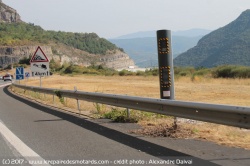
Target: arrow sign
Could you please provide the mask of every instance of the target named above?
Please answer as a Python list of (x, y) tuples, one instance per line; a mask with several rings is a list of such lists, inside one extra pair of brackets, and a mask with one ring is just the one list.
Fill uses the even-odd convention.
[(24, 79), (24, 68), (22, 67), (17, 67), (16, 70), (16, 80), (20, 80)]
[(25, 77), (28, 77), (26, 78), (30, 77), (30, 73), (29, 72), (25, 72)]

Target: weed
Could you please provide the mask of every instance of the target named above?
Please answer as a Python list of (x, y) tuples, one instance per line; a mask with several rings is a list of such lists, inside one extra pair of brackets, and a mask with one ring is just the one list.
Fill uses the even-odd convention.
[(93, 103), (94, 106), (97, 112), (97, 114), (101, 114), (100, 115), (105, 113), (106, 111), (106, 105), (98, 103)]
[(103, 117), (109, 119), (113, 120), (114, 122), (118, 122), (127, 123), (125, 122), (133, 123), (137, 123), (138, 121), (138, 119), (134, 116), (132, 116), (128, 117), (127, 112), (126, 108), (125, 110), (124, 108), (123, 110), (115, 108), (110, 108), (112, 109), (111, 111), (104, 114)]
[(54, 92), (59, 99), (62, 104), (65, 103), (64, 98), (62, 96), (60, 91), (59, 90), (55, 90)]

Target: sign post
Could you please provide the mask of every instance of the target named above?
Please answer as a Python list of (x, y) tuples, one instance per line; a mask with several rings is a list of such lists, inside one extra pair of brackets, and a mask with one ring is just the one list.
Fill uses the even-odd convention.
[(41, 86), (41, 77), (44, 76), (49, 76), (49, 61), (45, 54), (42, 50), (40, 46), (39, 45), (35, 52), (30, 61), (31, 67), (31, 76), (34, 77), (40, 77), (40, 88)]
[(26, 84), (27, 82), (27, 81), (30, 76), (30, 72), (25, 72)]

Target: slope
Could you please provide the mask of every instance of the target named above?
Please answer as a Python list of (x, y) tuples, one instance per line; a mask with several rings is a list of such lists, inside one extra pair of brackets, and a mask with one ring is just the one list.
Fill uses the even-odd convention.
[(250, 42), (250, 10), (248, 9), (241, 14), (237, 19), (225, 26), (216, 30), (205, 36), (201, 39), (196, 46), (190, 49), (176, 58), (174, 60), (174, 65), (177, 66), (211, 67), (222, 65), (230, 64), (235, 65), (241, 65), (250, 66), (250, 46), (249, 48)]

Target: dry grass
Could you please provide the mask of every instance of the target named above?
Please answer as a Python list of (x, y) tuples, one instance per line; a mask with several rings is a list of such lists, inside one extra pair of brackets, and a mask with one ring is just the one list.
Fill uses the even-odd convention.
[[(92, 92), (97, 92), (135, 96), (155, 98), (159, 98), (159, 82), (158, 77), (148, 76), (150, 77), (134, 76), (122, 76), (124, 77), (116, 76), (64, 76), (55, 75), (46, 78), (42, 78), (42, 87), (46, 87), (62, 89), (74, 89), (76, 86), (78, 90)], [(211, 103), (245, 106), (250, 106), (250, 79), (216, 79), (195, 77), (192, 81), (189, 77), (181, 77), (175, 80), (175, 99), (180, 100)], [(249, 130), (243, 130), (238, 128), (208, 123), (192, 124), (181, 123), (179, 126), (179, 132), (186, 131), (187, 134), (177, 134), (177, 137), (194, 138), (212, 141), (222, 144), (241, 148), (250, 149), (250, 134)], [(164, 125), (169, 126), (171, 120), (161, 119), (157, 119), (149, 121), (140, 121), (140, 124), (144, 126), (149, 126), (153, 130), (165, 130)], [(20, 83), (35, 86), (39, 86), (39, 78), (25, 80)], [(81, 109), (88, 110), (95, 110), (93, 103), (81, 102)], [(76, 108), (76, 102), (67, 98), (66, 105), (72, 107)], [(50, 104), (52, 99), (48, 97), (46, 97)]]
[[(134, 76), (126, 76), (122, 77), (118, 76), (63, 76), (56, 75), (46, 78), (42, 78), (42, 87), (48, 87), (62, 89), (74, 89), (75, 86), (77, 89), (83, 91), (96, 92), (127, 95), (138, 96), (153, 98), (159, 98), (159, 82), (158, 77), (148, 76), (150, 77)], [(201, 79), (193, 81), (187, 77), (183, 77), (175, 80), (175, 100), (181, 100), (212, 103), (223, 104), (239, 105), (244, 106), (250, 106), (250, 79)], [(25, 84), (35, 86), (39, 86), (39, 78), (21, 81), (21, 84)]]

